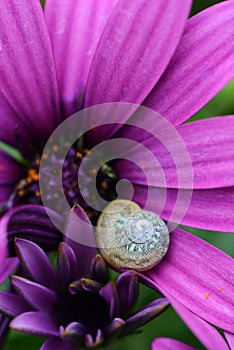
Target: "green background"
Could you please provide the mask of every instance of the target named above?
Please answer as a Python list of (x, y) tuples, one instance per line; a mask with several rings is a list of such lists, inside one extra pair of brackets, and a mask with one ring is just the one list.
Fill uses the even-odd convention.
[[(123, 349), (146, 350), (151, 349), (150, 343), (154, 338), (163, 336), (175, 338), (193, 346), (197, 349), (205, 349), (196, 338), (189, 330), (172, 308), (170, 307), (160, 316), (148, 324), (141, 328), (141, 332), (127, 337), (110, 345), (110, 349), (115, 350)], [(234, 101), (233, 97), (234, 85), (234, 81), (229, 84), (198, 113), (190, 120), (200, 119), (219, 115), (234, 114)], [(189, 231), (214, 245), (228, 254), (234, 257), (234, 252), (233, 235), (229, 233), (224, 233), (196, 230), (188, 227)], [(23, 335), (12, 331), (9, 336), (4, 350), (27, 350), (25, 349), (35, 350), (39, 348), (44, 339), (42, 338)], [(157, 297), (157, 293), (144, 286), (141, 286), (141, 291), (137, 307), (143, 306), (143, 305)], [(191, 13), (194, 14), (211, 5), (222, 1), (213, 1), (195, 0)]]

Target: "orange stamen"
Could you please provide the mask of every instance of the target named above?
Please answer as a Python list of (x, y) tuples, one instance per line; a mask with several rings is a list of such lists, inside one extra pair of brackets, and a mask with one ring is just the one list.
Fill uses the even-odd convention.
[(102, 181), (100, 184), (100, 187), (105, 190), (109, 189), (108, 188), (108, 185), (106, 181)]
[(96, 169), (92, 169), (88, 172), (92, 175), (96, 175)]
[(42, 159), (44, 160), (48, 159), (48, 154), (44, 153), (46, 154), (43, 154)]
[(40, 159), (38, 157), (35, 161), (36, 166), (38, 166), (39, 168), (40, 163)]
[(32, 176), (33, 180), (37, 181), (35, 182), (39, 181), (39, 174), (35, 174)]
[(24, 190), (20, 190), (19, 192), (18, 190), (18, 195), (19, 197), (23, 197), (26, 193), (26, 191)]
[(53, 145), (52, 149), (53, 149), (54, 152), (58, 152), (59, 148), (57, 145)]
[(77, 159), (78, 158), (82, 158), (83, 157), (82, 153), (78, 151), (76, 154)]

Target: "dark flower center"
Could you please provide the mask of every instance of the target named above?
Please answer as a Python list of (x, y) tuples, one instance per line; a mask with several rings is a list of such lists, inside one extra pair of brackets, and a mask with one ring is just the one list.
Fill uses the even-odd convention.
[(85, 326), (90, 334), (95, 337), (98, 329), (102, 329), (106, 327), (110, 322), (109, 315), (109, 307), (106, 301), (98, 294), (86, 291), (81, 291), (76, 294), (71, 294), (68, 292), (64, 292), (60, 294), (58, 303), (57, 307), (55, 311), (55, 316), (57, 320), (59, 326), (65, 327), (69, 324), (73, 322), (78, 322)]
[[(82, 181), (82, 186), (86, 185), (81, 194), (80, 187), (78, 183), (78, 173), (80, 165), (86, 155), (87, 165), (91, 159), (92, 155), (89, 149), (79, 147), (75, 144), (69, 151), (65, 159), (60, 159), (59, 152), (59, 146), (54, 145), (51, 150), (51, 154), (43, 154), (43, 159), (47, 161), (48, 168), (43, 169), (43, 175), (46, 176), (47, 188), (45, 189), (47, 201), (54, 201), (56, 195), (58, 199), (55, 209), (61, 212), (62, 206), (59, 201), (62, 190), (71, 208), (78, 203), (85, 211), (91, 220), (95, 225), (99, 213), (88, 205), (90, 198), (94, 204), (98, 193), (101, 197), (107, 201), (113, 201), (116, 197), (115, 185), (117, 181), (115, 172), (109, 164), (103, 164), (97, 172), (93, 167), (86, 166), (87, 170), (85, 173), (81, 173)], [(24, 204), (41, 204), (41, 194), (39, 186), (39, 177), (41, 157), (38, 153), (31, 163), (31, 167), (26, 170), (24, 178), (20, 180), (10, 198), (0, 209), (0, 214), (17, 205)], [(63, 188), (57, 191), (59, 187), (56, 178), (56, 172), (57, 164), (63, 164), (63, 169), (62, 178)], [(95, 191), (89, 185), (94, 176), (96, 177), (96, 186)], [(85, 193), (85, 198), (83, 197)]]

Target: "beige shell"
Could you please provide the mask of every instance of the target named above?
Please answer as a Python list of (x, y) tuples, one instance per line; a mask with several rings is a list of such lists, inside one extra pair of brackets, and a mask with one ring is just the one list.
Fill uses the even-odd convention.
[(97, 244), (100, 251), (105, 260), (115, 267), (121, 269), (133, 269), (139, 271), (143, 271), (151, 268), (159, 263), (168, 250), (169, 240), (169, 232), (165, 222), (153, 213), (146, 211), (142, 211), (136, 203), (126, 200), (115, 200), (110, 203), (103, 211), (100, 216), (97, 224), (96, 233)]

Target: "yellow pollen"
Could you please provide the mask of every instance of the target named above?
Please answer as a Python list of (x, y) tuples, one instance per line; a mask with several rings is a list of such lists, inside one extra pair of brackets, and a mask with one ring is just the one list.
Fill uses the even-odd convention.
[(19, 184), (17, 185), (17, 189), (18, 191), (22, 189), (24, 189), (24, 188), (27, 184), (28, 183), (25, 179), (21, 179), (23, 180), (20, 180)]
[(48, 154), (44, 153), (46, 154), (43, 154), (42, 159), (44, 160), (48, 159)]
[(34, 169), (32, 168), (28, 170), (28, 176), (27, 180), (28, 179), (27, 181), (31, 182), (32, 180), (37, 181), (39, 180), (39, 175), (36, 169)]
[(38, 166), (39, 168), (40, 163), (40, 159), (38, 157), (35, 161), (36, 166)]
[(89, 219), (91, 219), (93, 215), (92, 214), (91, 212), (87, 211), (86, 213)]
[(224, 289), (221, 287), (217, 289), (220, 291), (222, 291)]
[(100, 187), (105, 190), (106, 190), (108, 189), (108, 185), (106, 181), (104, 181), (100, 183)]
[(96, 169), (92, 169), (88, 172), (92, 175), (96, 175)]
[(205, 294), (205, 298), (208, 299), (210, 295), (209, 291), (208, 293)]
[(33, 175), (37, 173), (36, 169), (31, 168), (31, 169), (28, 170), (28, 175), (32, 177)]
[(39, 181), (39, 174), (35, 174), (32, 176), (33, 180), (38, 181)]
[(20, 190), (19, 192), (18, 190), (18, 195), (19, 197), (23, 197), (25, 195), (26, 191), (24, 190)]
[(35, 191), (35, 195), (36, 197), (40, 197), (40, 191), (36, 190), (38, 191)]
[(54, 152), (58, 152), (59, 148), (57, 145), (53, 145), (52, 149), (53, 149)]
[(82, 158), (83, 156), (81, 152), (77, 152), (76, 155), (77, 158)]
[(28, 184), (32, 182), (32, 180), (33, 180), (31, 176), (28, 176), (26, 179), (26, 181)]

